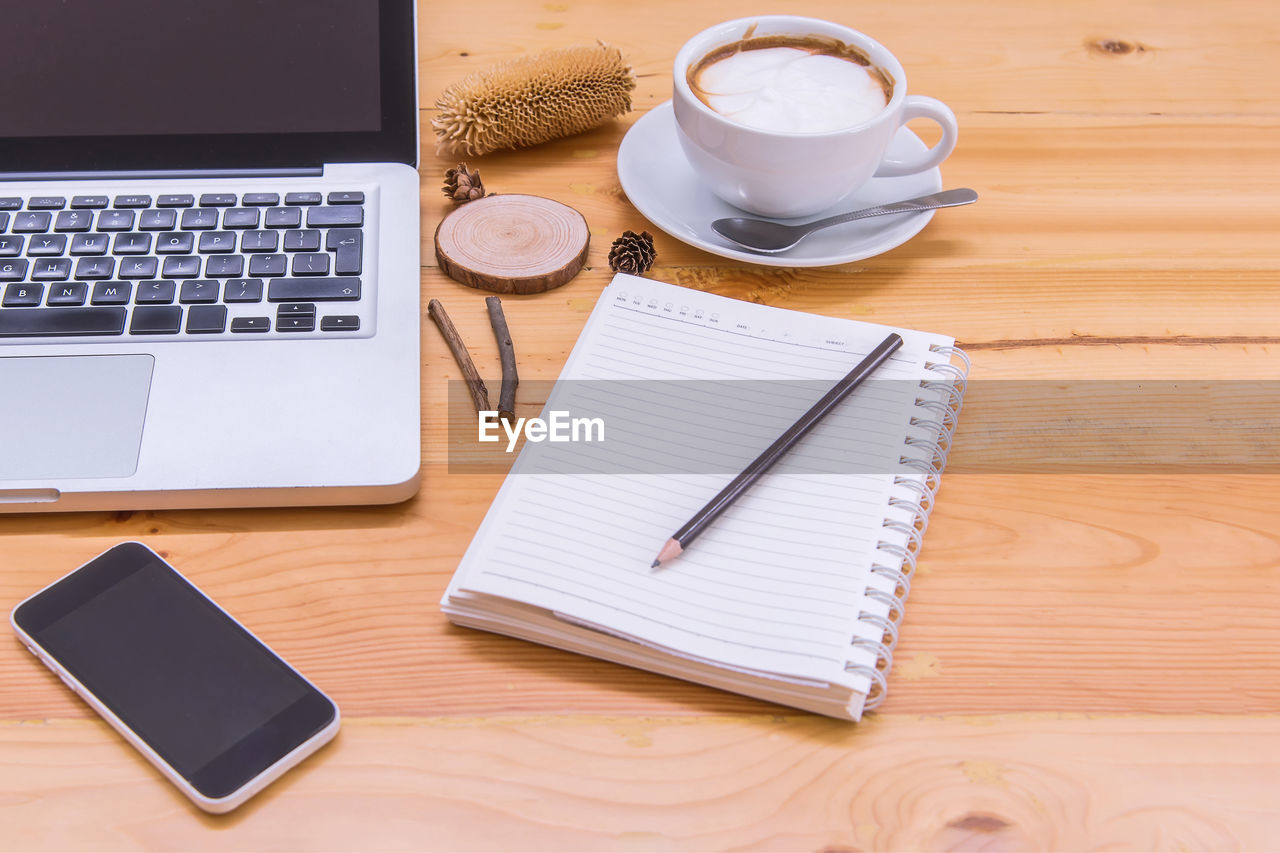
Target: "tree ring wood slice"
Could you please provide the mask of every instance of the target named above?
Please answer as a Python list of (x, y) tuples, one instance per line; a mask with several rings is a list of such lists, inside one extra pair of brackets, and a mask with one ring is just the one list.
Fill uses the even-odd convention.
[(453, 279), (468, 286), (505, 294), (525, 294), (540, 293), (565, 284), (581, 270), (587, 258), (589, 239), (587, 223), (581, 214), (571, 207), (543, 197), (513, 194), (488, 196), (462, 204), (442, 220), (435, 233), (436, 256), (441, 268)]

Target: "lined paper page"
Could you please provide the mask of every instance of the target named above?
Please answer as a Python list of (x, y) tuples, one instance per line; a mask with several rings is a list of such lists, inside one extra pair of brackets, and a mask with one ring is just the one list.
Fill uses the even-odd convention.
[(876, 375), (827, 418), (668, 567), (650, 569), (659, 546), (885, 337), (888, 328), (768, 308), (643, 279), (620, 275), (606, 288), (544, 411), (603, 413), (607, 440), (599, 444), (527, 445), (488, 514), (450, 588), (520, 600), (680, 654), (732, 667), (818, 681), (847, 683), (844, 666), (891, 487), (893, 465), (901, 450), (917, 389), (929, 343), (950, 344), (947, 338), (900, 330), (906, 344)]

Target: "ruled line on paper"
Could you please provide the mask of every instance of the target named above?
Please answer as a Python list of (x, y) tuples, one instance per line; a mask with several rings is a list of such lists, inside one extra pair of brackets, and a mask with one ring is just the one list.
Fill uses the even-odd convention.
[[(634, 581), (639, 575), (612, 577), (607, 585), (599, 582), (599, 576), (563, 563), (544, 571), (544, 579), (554, 577), (568, 582), (573, 588), (594, 590), (601, 601), (609, 597), (645, 605), (682, 619), (684, 625), (701, 624), (719, 627), (738, 636), (769, 637), (800, 642), (830, 643), (830, 638), (819, 641), (811, 638), (812, 634), (833, 631), (840, 636), (846, 636), (844, 631), (815, 626), (812, 621), (813, 611), (806, 612), (810, 619), (797, 621), (778, 617), (782, 613), (772, 604), (766, 606), (757, 601), (730, 598), (717, 591), (716, 598), (720, 605), (712, 616), (694, 615), (697, 608), (689, 604), (687, 597), (676, 592), (689, 592), (667, 585), (657, 589)], [(522, 541), (532, 548), (547, 547), (541, 541), (512, 536), (513, 541)], [(503, 563), (500, 551), (494, 562)], [(734, 609), (733, 604), (744, 605), (746, 609)], [(733, 634), (724, 634), (726, 640)]]
[[(673, 318), (641, 312), (632, 312), (632, 316), (611, 316), (602, 327), (606, 336), (631, 333), (660, 334), (668, 337), (696, 341), (701, 349), (728, 353), (734, 351), (755, 356), (766, 354), (781, 364), (797, 367), (827, 366), (837, 371), (850, 356), (863, 357), (880, 341), (867, 341), (865, 347), (845, 349), (808, 344), (793, 338), (751, 336), (718, 326), (693, 324)], [(914, 360), (899, 353), (892, 354), (885, 365), (886, 369), (911, 369)], [(652, 321), (674, 324), (669, 326), (653, 327)]]
[[(637, 615), (624, 608), (599, 602), (592, 598), (571, 592), (566, 592), (555, 587), (537, 583), (522, 577), (516, 577), (493, 572), (494, 577), (501, 577), (514, 582), (541, 587), (622, 613)], [(843, 663), (843, 658), (834, 657), (791, 649), (778, 649), (771, 645), (754, 645), (747, 643), (737, 643), (745, 648), (774, 653), (795, 655), (835, 663)], [(714, 640), (721, 640), (716, 634), (702, 634), (662, 621), (662, 619), (647, 615), (643, 618), (661, 625)]]
[[(839, 348), (810, 343), (782, 341), (775, 337), (753, 335), (720, 326), (699, 324), (676, 317), (666, 316), (642, 311), (626, 306), (614, 305), (613, 307), (639, 315), (665, 321), (687, 325), (696, 328), (709, 330), (732, 336), (770, 343), (783, 343), (803, 349), (842, 353), (846, 351)], [(897, 359), (899, 364), (905, 363), (901, 356), (891, 356), (890, 363)], [(821, 320), (826, 318), (815, 318), (811, 314), (808, 318)]]
[[(612, 502), (612, 512), (620, 505), (633, 515), (643, 509), (653, 506), (655, 495), (625, 483), (619, 484), (616, 488), (604, 487), (599, 483), (568, 482), (562, 478), (535, 481), (529, 496), (546, 499), (535, 502), (535, 506), (542, 507), (557, 500), (567, 502), (576, 497), (594, 497), (603, 502)], [(777, 525), (753, 516), (756, 512), (771, 517), (774, 498), (766, 490), (760, 489), (745, 494), (734, 508), (735, 512), (731, 520), (740, 520), (758, 528), (783, 530), (788, 532), (798, 530), (794, 525)], [(843, 509), (846, 501), (813, 508), (809, 517), (817, 521), (824, 532), (829, 531), (832, 525), (846, 519)], [(652, 520), (667, 524), (684, 523), (689, 513), (678, 508), (673, 508), (659, 514), (655, 512)], [(637, 532), (619, 541), (647, 547), (653, 543), (642, 532)], [(701, 506), (708, 496), (705, 490), (686, 493), (685, 503)], [(857, 501), (878, 510), (879, 506), (868, 500)], [(790, 541), (796, 537), (776, 537), (783, 541)], [(794, 503), (787, 501), (782, 505), (791, 507)], [(618, 529), (619, 525), (609, 525), (609, 529)]]

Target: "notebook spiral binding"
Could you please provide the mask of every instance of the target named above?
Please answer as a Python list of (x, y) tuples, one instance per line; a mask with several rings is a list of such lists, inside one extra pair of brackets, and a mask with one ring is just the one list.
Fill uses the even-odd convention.
[(911, 450), (899, 457), (899, 464), (912, 474), (893, 476), (894, 491), (887, 505), (897, 512), (883, 521), (883, 529), (890, 535), (877, 543), (876, 549), (899, 567), (874, 562), (870, 571), (881, 584), (867, 586), (863, 599), (879, 604), (883, 612), (861, 611), (857, 620), (877, 633), (875, 639), (855, 635), (850, 646), (864, 652), (860, 657), (872, 657), (874, 664), (852, 661), (845, 663), (845, 671), (867, 677), (872, 685), (864, 701), (864, 711), (878, 708), (887, 693), (886, 673), (891, 669), (901, 621), (923, 539), (940, 484), (962, 405), (971, 364), (969, 357), (958, 347), (932, 345), (928, 349), (947, 360), (924, 364), (936, 378), (920, 380), (921, 393), (914, 402), (920, 413), (912, 417), (909, 426), (918, 431), (903, 442)]

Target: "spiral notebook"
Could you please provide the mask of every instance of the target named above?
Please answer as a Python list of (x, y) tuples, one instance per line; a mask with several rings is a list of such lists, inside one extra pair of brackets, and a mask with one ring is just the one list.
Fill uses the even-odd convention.
[[(543, 409), (542, 420), (597, 422), (599, 437), (585, 428), (568, 442), (526, 442), (444, 594), (441, 609), (458, 625), (488, 630), (839, 718), (856, 720), (882, 701), (914, 568), (963, 399), (968, 361), (947, 337), (764, 306), (621, 274), (605, 288)], [(904, 346), (673, 563), (653, 570), (654, 554), (670, 535), (891, 331), (903, 336)]]

